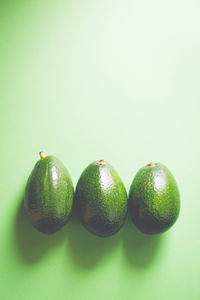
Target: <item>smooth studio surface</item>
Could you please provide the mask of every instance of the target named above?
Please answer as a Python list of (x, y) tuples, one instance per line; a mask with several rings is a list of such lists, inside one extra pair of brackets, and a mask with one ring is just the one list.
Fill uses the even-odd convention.
[[(0, 226), (0, 298), (7, 300), (63, 299), (80, 300), (125, 299), (200, 300), (200, 263), (199, 212), (200, 208), (199, 177), (199, 166), (200, 92), (199, 88), (200, 68), (200, 6), (199, 1), (134, 1), (130, 0), (118, 1), (111, 0), (95, 1), (38, 0), (8, 1), (2, 0), (0, 4), (0, 132), (1, 139), (0, 156), (0, 189), (1, 193)], [(41, 150), (60, 158), (71, 174), (74, 186), (85, 167), (94, 160), (105, 159), (116, 169), (128, 190), (138, 169), (150, 161), (160, 162), (166, 165), (176, 178), (181, 194), (181, 209), (179, 219), (169, 232), (157, 236), (148, 236), (136, 230), (129, 217), (121, 231), (114, 236), (104, 239), (96, 237), (85, 230), (76, 216), (72, 216), (68, 224), (56, 234), (47, 236), (36, 231), (28, 222), (21, 205), (28, 176), (38, 159)]]

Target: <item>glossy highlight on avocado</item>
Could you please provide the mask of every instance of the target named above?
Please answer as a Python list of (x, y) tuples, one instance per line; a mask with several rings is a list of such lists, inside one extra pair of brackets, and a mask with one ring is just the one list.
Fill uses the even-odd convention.
[(55, 233), (67, 222), (71, 214), (73, 203), (74, 187), (71, 178), (66, 168), (60, 160), (54, 156), (46, 156), (44, 152), (40, 152), (40, 160), (36, 164), (30, 175), (26, 186), (24, 204), (25, 209), (30, 221), (35, 228), (44, 233)]
[(170, 171), (163, 164), (157, 163), (148, 163), (146, 166), (141, 168), (137, 173), (131, 185), (129, 195), (129, 209), (131, 217), (134, 223), (138, 229), (145, 233), (150, 234), (154, 234), (163, 232), (169, 229), (176, 221), (178, 217), (180, 209), (180, 196), (178, 187), (174, 177)]
[(127, 192), (121, 179), (112, 166), (103, 160), (99, 160), (92, 163), (85, 169), (81, 175), (77, 184), (75, 195), (76, 206), (82, 223), (88, 231), (96, 235), (103, 237), (109, 236), (119, 231), (123, 224), (124, 224), (127, 213)]

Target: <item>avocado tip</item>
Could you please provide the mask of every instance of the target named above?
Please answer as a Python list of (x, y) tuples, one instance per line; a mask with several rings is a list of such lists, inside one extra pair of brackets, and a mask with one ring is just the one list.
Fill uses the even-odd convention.
[(146, 166), (149, 167), (151, 167), (155, 166), (155, 163), (151, 162), (148, 162)]
[(41, 159), (45, 158), (46, 156), (46, 154), (42, 151), (40, 151), (39, 154)]
[(101, 159), (97, 161), (97, 164), (101, 165), (105, 165), (105, 163), (104, 159)]

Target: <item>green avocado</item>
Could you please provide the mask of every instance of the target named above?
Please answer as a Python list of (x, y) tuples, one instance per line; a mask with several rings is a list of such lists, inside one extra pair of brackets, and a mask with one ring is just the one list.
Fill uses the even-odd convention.
[(37, 162), (34, 168), (31, 173), (27, 183), (25, 193), (24, 204), (25, 210), (31, 222), (35, 228), (44, 233), (54, 233), (60, 229), (68, 220), (72, 211), (74, 190), (72, 181), (70, 176), (67, 170), (61, 161), (54, 156), (46, 156), (44, 152), (40, 152), (41, 159)]
[(174, 224), (178, 217), (180, 209), (180, 196), (177, 184), (172, 174), (163, 164), (159, 163), (148, 163), (146, 166), (141, 168), (137, 173), (131, 185), (129, 195), (129, 209), (131, 217), (134, 223), (138, 229), (145, 233), (150, 234), (155, 234), (163, 232), (167, 230)]
[(122, 226), (124, 224), (127, 213), (127, 204), (128, 206), (127, 192), (121, 179), (112, 166), (103, 160), (99, 160), (92, 163), (85, 169), (81, 175), (77, 184), (75, 195), (76, 207), (82, 223), (88, 231), (96, 235), (103, 237), (109, 236), (117, 232)]

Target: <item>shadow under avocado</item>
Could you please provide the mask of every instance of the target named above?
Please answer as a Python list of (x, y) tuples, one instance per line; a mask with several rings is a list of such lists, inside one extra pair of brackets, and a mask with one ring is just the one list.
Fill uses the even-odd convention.
[(20, 257), (24, 262), (29, 264), (38, 262), (45, 254), (54, 248), (56, 248), (61, 241), (66, 237), (66, 228), (68, 224), (61, 229), (57, 233), (51, 234), (45, 234), (40, 232), (35, 229), (29, 221), (26, 215), (24, 208), (24, 201), (23, 196), (21, 196), (20, 205), (18, 209), (14, 226), (14, 233), (16, 245), (18, 251), (17, 252)]
[(76, 210), (75, 210), (72, 217), (68, 231), (67, 235), (68, 239), (67, 248), (68, 246), (69, 253), (76, 265), (81, 268), (86, 269), (90, 269), (94, 267), (107, 255), (112, 252), (117, 245), (121, 237), (121, 230), (115, 234), (111, 236), (106, 237), (102, 237), (96, 236), (85, 229), (81, 223), (78, 217)]
[(138, 268), (143, 268), (147, 267), (155, 261), (157, 255), (161, 245), (163, 241), (163, 236), (162, 234), (152, 235), (148, 235), (141, 232), (136, 228), (131, 219), (130, 215), (128, 215), (126, 223), (124, 226), (123, 231), (123, 241), (124, 251), (129, 264), (130, 264)]
[(66, 238), (67, 242), (68, 252), (73, 261), (79, 268), (88, 269), (94, 268), (106, 255), (111, 254), (122, 239), (124, 250), (124, 254), (129, 264), (139, 268), (145, 268), (154, 262), (163, 240), (163, 234), (153, 235), (148, 235), (141, 232), (134, 226), (129, 215), (122, 229), (117, 233), (111, 236), (102, 238), (94, 235), (86, 230), (81, 223), (77, 214), (76, 209), (74, 209), (70, 220), (57, 232), (53, 234), (44, 234), (36, 230), (29, 221), (26, 215), (24, 208), (23, 195), (20, 198), (20, 205), (18, 209), (14, 226), (14, 234), (17, 251), (17, 253), (24, 262), (24, 263), (31, 264), (36, 263), (42, 259), (48, 252), (54, 249)]

